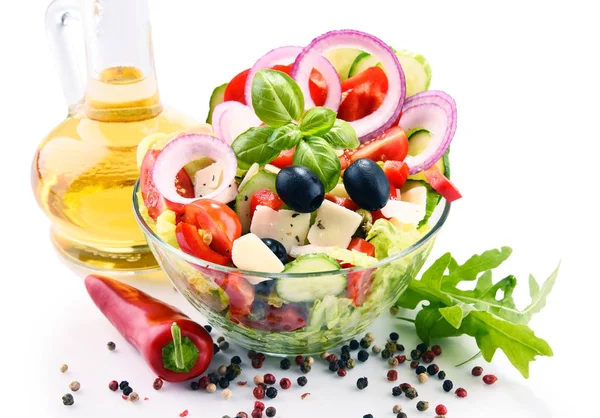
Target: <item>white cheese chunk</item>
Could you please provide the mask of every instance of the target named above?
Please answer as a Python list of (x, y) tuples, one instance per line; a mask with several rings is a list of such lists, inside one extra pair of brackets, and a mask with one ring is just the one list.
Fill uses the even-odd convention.
[(422, 220), (425, 215), (425, 210), (415, 203), (393, 200), (389, 200), (385, 207), (381, 209), (381, 213), (388, 218), (396, 218), (400, 222), (406, 224), (416, 224)]
[(417, 205), (425, 212), (426, 208), (427, 196), (427, 188), (422, 185), (418, 185), (410, 187), (404, 188), (400, 196), (400, 200), (407, 202), (413, 203)]
[(248, 170), (245, 175), (243, 179), (239, 185), (239, 189), (243, 189), (241, 188), (255, 175), (259, 172), (259, 168), (260, 168), (259, 164), (255, 163), (253, 163)]
[(270, 172), (274, 174), (278, 174), (281, 170), (281, 169), (271, 164), (266, 164), (264, 167), (265, 171), (266, 171)]
[(196, 172), (194, 176), (194, 185), (195, 197), (202, 197), (214, 191), (219, 185), (221, 181), (223, 170), (222, 164), (214, 163)]
[(235, 240), (232, 247), (232, 260), (236, 267), (243, 270), (257, 271), (271, 273), (278, 273), (284, 271), (284, 265), (262, 240), (257, 236), (253, 234), (246, 234)]
[(220, 193), (217, 196), (213, 197), (213, 199), (221, 202), (226, 204), (236, 199), (238, 192), (238, 188), (234, 179), (231, 184)]
[(304, 244), (307, 236), (310, 222), (310, 214), (304, 214), (289, 210), (282, 210), (276, 211), (266, 206), (260, 205), (255, 210), (251, 224), (250, 231), (254, 234), (261, 238), (269, 238), (277, 240), (285, 247), (288, 254), (293, 245), (299, 245)]
[(311, 244), (322, 246), (337, 246), (341, 248), (347, 248), (354, 233), (361, 224), (362, 217), (355, 212), (345, 208), (327, 200), (325, 200), (317, 211), (315, 221), (308, 234), (308, 239)]

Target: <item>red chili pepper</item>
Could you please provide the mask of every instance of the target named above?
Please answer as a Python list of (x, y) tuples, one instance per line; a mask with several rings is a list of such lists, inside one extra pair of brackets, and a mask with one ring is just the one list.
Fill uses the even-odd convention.
[(201, 375), (209, 366), (213, 353), (213, 341), (206, 330), (177, 309), (160, 301), (137, 289), (115, 280), (90, 274), (85, 280), (85, 286), (94, 303), (113, 325), (139, 352), (156, 375), (169, 382), (182, 382)]

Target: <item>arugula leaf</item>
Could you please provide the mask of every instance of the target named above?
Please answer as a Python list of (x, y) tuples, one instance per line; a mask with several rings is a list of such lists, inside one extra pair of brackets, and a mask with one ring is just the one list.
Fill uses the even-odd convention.
[(291, 149), (297, 145), (302, 138), (302, 135), (296, 124), (290, 123), (274, 130), (269, 137), (267, 142), (270, 147), (279, 150), (279, 151)]
[(301, 131), (304, 136), (321, 135), (330, 131), (336, 120), (336, 112), (330, 109), (323, 107), (316, 107), (308, 110), (301, 119), (300, 126)]
[(275, 129), (267, 126), (262, 127), (251, 128), (237, 137), (233, 142), (231, 146), (237, 157), (239, 165), (244, 165), (247, 169), (251, 164), (256, 163), (263, 165), (270, 162), (279, 155), (279, 150), (270, 147), (268, 143), (268, 139)]
[(325, 193), (331, 190), (337, 185), (341, 170), (340, 162), (336, 154), (326, 141), (321, 138), (312, 136), (307, 138), (299, 143), (293, 157), (293, 163), (307, 167), (317, 175), (324, 185)]
[(331, 146), (337, 149), (356, 149), (360, 144), (360, 142), (353, 127), (347, 122), (337, 118), (333, 126), (323, 137)]
[(257, 72), (254, 77), (252, 84), (252, 103), (255, 112), (259, 119), (269, 126), (276, 128), (283, 126), (293, 121), (300, 119), (304, 110), (304, 97), (302, 91), (292, 78), (282, 72), (268, 69), (264, 69)]
[(442, 316), (440, 312), (441, 304), (433, 304), (423, 307), (416, 316), (415, 324), (418, 337), (423, 341), (430, 341), (434, 339), (453, 337), (460, 336), (462, 333), (448, 323)]

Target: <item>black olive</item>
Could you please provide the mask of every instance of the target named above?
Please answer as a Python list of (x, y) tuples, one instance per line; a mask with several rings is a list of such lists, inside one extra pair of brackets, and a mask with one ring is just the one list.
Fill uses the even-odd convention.
[(343, 178), (343, 182), (346, 190), (352, 201), (362, 208), (371, 211), (379, 210), (386, 205), (390, 195), (390, 184), (385, 174), (380, 166), (371, 160), (363, 158), (357, 160), (346, 169)]
[(274, 239), (268, 238), (263, 238), (262, 240), (267, 246), (278, 258), (284, 265), (288, 260), (286, 248), (284, 247), (282, 243)]
[(301, 213), (309, 213), (314, 211), (319, 208), (324, 200), (325, 193), (323, 184), (316, 174), (306, 167), (297, 165), (293, 165), (283, 168), (278, 174), (276, 180), (276, 187), (277, 193), (284, 203), (294, 210)]

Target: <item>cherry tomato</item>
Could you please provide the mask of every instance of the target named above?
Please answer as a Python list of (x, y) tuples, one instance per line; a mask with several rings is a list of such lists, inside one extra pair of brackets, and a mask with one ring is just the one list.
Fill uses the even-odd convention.
[(426, 180), (432, 187), (435, 190), (443, 196), (448, 202), (452, 202), (462, 197), (461, 193), (458, 190), (450, 180), (442, 174), (440, 170), (434, 165), (424, 171), (424, 173)]
[(388, 81), (385, 72), (379, 67), (372, 67), (342, 82), (342, 92), (348, 92), (341, 104), (338, 111), (338, 118), (348, 121), (355, 121), (371, 114), (377, 110), (383, 102), (387, 93), (388, 87)]
[(243, 104), (246, 104), (245, 97), (245, 85), (250, 68), (241, 72), (234, 77), (228, 84), (225, 90), (224, 97), (224, 101), (237, 101)]
[(241, 236), (242, 229), (240, 220), (236, 213), (224, 203), (210, 199), (199, 199), (187, 205), (186, 206), (183, 221), (188, 224), (192, 225), (197, 229), (203, 229), (209, 231), (212, 236), (212, 240), (210, 244), (210, 248), (223, 256), (231, 258), (232, 242)]
[(356, 211), (360, 207), (355, 203), (349, 198), (345, 198), (337, 196), (335, 196), (331, 194), (326, 194), (324, 198), (338, 205), (350, 210)]
[(253, 217), (256, 207), (260, 205), (269, 207), (274, 210), (279, 210), (284, 204), (283, 202), (277, 195), (267, 188), (264, 188), (255, 193), (252, 197), (251, 200), (250, 216)]
[(228, 265), (231, 257), (226, 257), (219, 254), (208, 246), (200, 235), (196, 226), (181, 221), (176, 228), (176, 238), (181, 250), (186, 253), (202, 259), (206, 261), (221, 265)]
[(398, 161), (403, 161), (408, 154), (408, 139), (404, 131), (399, 126), (394, 126), (386, 131), (381, 135), (360, 145), (356, 150), (346, 150), (340, 159), (343, 168), (360, 158), (367, 158), (376, 162), (381, 161), (393, 160)]
[(269, 164), (271, 164), (279, 168), (284, 168), (293, 165), (293, 156), (295, 151), (295, 147), (289, 150), (284, 150)]
[(400, 188), (403, 186), (407, 179), (410, 174), (410, 170), (408, 166), (405, 162), (401, 161), (387, 160), (384, 164), (383, 169), (390, 183), (393, 187)]
[(255, 296), (254, 287), (242, 276), (234, 274), (228, 274), (216, 280), (216, 282), (225, 292), (228, 295), (230, 304), (229, 309), (231, 315), (249, 315), (252, 311), (252, 304), (254, 301)]
[(374, 245), (365, 240), (361, 238), (353, 238), (348, 246), (348, 250), (355, 250), (367, 254), (368, 256), (375, 257), (375, 249)]

